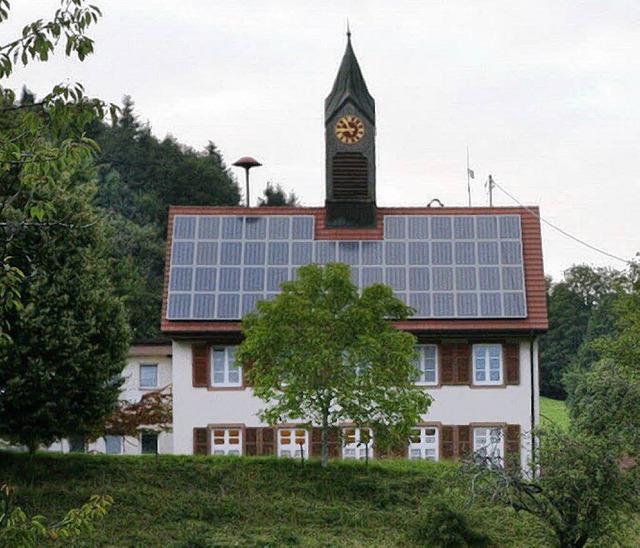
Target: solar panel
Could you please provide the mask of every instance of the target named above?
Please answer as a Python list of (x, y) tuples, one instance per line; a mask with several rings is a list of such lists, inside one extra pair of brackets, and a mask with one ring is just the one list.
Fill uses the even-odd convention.
[(526, 318), (526, 303), (520, 215), (389, 215), (384, 218), (384, 236), (382, 240), (352, 241), (314, 240), (315, 217), (308, 215), (222, 216), (210, 215), (177, 215), (174, 219), (167, 316), (171, 320), (237, 320), (256, 307), (257, 301), (274, 299), (284, 281), (296, 279), (299, 266), (314, 262), (322, 264), (339, 261), (351, 265), (351, 278), (360, 288), (383, 282), (389, 285), (397, 296), (416, 310), (413, 318)]

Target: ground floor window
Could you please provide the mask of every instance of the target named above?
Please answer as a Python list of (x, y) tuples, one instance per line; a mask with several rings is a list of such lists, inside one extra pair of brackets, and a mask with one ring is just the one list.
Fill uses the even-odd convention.
[(493, 463), (498, 464), (502, 464), (504, 453), (504, 442), (503, 427), (492, 426), (490, 427), (475, 427), (473, 431), (473, 449), (475, 454), (480, 458), (484, 460), (489, 460)]
[(342, 455), (344, 459), (353, 460), (373, 459), (373, 434), (371, 429), (367, 428), (358, 428), (348, 427), (343, 429), (343, 444)]
[(212, 454), (220, 456), (227, 455), (242, 456), (242, 430), (239, 428), (223, 428), (225, 429), (214, 428), (212, 431)]
[(141, 454), (158, 454), (158, 435), (154, 433), (142, 433), (141, 436)]
[(105, 439), (105, 454), (122, 454), (123, 450), (124, 438), (120, 435), (106, 435), (104, 439)]
[(421, 459), (437, 461), (439, 458), (438, 449), (439, 445), (438, 436), (438, 428), (434, 426), (425, 426), (423, 427), (417, 427), (413, 429), (409, 442), (409, 448), (408, 453), (410, 459)]
[(308, 430), (301, 428), (282, 428), (278, 429), (277, 450), (278, 457), (289, 458), (308, 458), (309, 454), (308, 449)]
[(86, 453), (86, 438), (82, 435), (74, 435), (69, 438), (69, 451), (72, 453)]

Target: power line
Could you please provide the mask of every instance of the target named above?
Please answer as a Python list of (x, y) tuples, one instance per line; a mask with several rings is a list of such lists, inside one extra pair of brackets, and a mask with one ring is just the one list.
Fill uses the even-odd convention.
[(571, 234), (549, 221), (540, 216), (540, 215), (523, 204), (492, 178), (491, 184), (498, 188), (515, 202), (537, 218), (542, 222), (548, 225), (570, 239), (608, 257), (612, 258), (630, 265), (634, 264), (633, 262), (615, 255), (596, 247), (581, 239)]

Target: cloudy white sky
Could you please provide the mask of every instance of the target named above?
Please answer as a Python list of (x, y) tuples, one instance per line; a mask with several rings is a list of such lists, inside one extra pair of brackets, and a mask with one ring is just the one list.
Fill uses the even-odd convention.
[[(58, 57), (51, 62), (19, 69), (8, 84), (17, 88), (24, 84), (41, 96), (58, 81), (83, 82), (88, 94), (119, 104), (124, 94), (132, 95), (137, 113), (160, 139), (168, 134), (199, 150), (210, 140), (217, 144), (228, 164), (248, 154), (265, 164), (251, 173), (253, 197), (270, 181), (278, 182), (299, 196), (303, 205), (321, 205), (324, 200), (323, 100), (330, 90), (346, 45), (346, 19), (351, 23), (353, 45), (377, 109), (377, 192), (379, 206), (423, 205), (436, 196), (447, 206), (466, 205), (466, 146), (477, 178), (472, 182), (472, 204), (487, 205), (485, 184), (488, 174), (524, 204), (539, 205), (544, 218), (597, 247), (629, 260), (640, 250), (640, 3), (636, 0), (492, 0), (479, 1), (253, 0), (95, 0), (105, 15), (92, 32), (97, 52), (83, 63)], [(545, 270), (556, 278), (574, 262), (621, 267), (625, 264), (596, 253), (543, 225)], [(59, 3), (55, 0), (12, 0), (11, 22), (0, 26), (0, 39), (4, 44), (29, 21), (50, 16)], [(496, 205), (516, 205), (498, 189), (493, 200)]]

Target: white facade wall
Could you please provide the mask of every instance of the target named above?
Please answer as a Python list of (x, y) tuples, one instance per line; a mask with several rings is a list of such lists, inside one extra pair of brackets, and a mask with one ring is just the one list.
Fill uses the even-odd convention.
[[(171, 345), (135, 345), (130, 348), (127, 358), (127, 363), (122, 373), (124, 380), (121, 390), (120, 399), (135, 402), (139, 401), (145, 393), (159, 389), (171, 389), (172, 377), (172, 368)], [(141, 387), (140, 376), (140, 365), (157, 365), (157, 386), (148, 388)], [(174, 452), (172, 431), (158, 432), (158, 454), (170, 454)], [(122, 444), (122, 454), (129, 455), (141, 455), (141, 444), (140, 437), (125, 437)], [(105, 438), (100, 438), (87, 445), (87, 453), (106, 453), (106, 447)], [(47, 450), (67, 453), (70, 449), (69, 441), (65, 439), (51, 445)]]
[[(537, 342), (533, 342), (533, 379), (531, 375), (531, 340), (522, 340), (519, 345), (520, 357), (520, 384), (495, 387), (446, 386), (425, 388), (434, 400), (428, 414), (423, 416), (424, 422), (457, 425), (488, 423), (520, 424), (523, 441), (521, 455), (522, 465), (526, 469), (530, 455), (530, 433), (533, 426), (531, 418), (531, 395), (533, 390), (536, 425), (539, 419), (538, 374), (538, 353)], [(250, 427), (265, 425), (257, 418), (257, 412), (264, 406), (263, 402), (254, 396), (250, 388), (243, 389), (212, 390), (205, 388), (193, 388), (192, 383), (192, 358), (191, 343), (186, 341), (173, 341), (174, 442), (175, 454), (193, 454), (193, 428), (199, 428), (214, 424), (243, 424)]]

